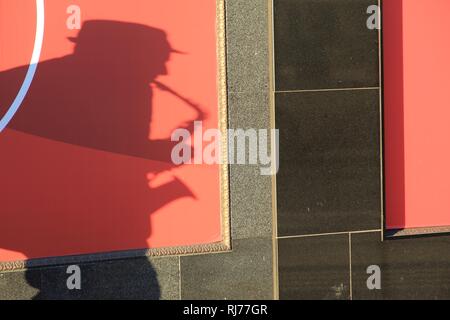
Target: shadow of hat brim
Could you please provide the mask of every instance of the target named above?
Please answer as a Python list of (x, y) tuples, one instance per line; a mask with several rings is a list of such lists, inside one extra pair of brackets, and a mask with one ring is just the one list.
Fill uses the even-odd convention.
[[(171, 48), (169, 48), (169, 51), (173, 53), (179, 54), (183, 54), (184, 55), (188, 53), (184, 52)], [(78, 38), (74, 37), (67, 37), (67, 39), (71, 42), (76, 44), (77, 42), (78, 44)]]

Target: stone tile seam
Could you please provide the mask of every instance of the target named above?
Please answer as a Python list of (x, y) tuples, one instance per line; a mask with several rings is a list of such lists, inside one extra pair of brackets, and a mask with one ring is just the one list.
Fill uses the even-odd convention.
[(316, 237), (325, 236), (341, 235), (356, 234), (377, 233), (384, 231), (380, 229), (375, 229), (373, 230), (366, 230), (346, 231), (342, 232), (326, 233), (309, 234), (303, 235), (283, 236), (279, 236), (278, 239), (281, 240), (287, 239), (304, 238)]

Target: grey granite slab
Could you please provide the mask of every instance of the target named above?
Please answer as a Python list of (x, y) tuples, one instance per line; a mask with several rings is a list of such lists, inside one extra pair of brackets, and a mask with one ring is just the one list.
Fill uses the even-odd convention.
[(181, 295), (182, 299), (211, 299), (221, 300), (244, 299), (274, 299), (273, 279), (272, 240), (269, 238), (259, 238), (257, 239), (247, 239), (235, 240), (233, 243), (233, 252), (218, 254), (193, 256), (181, 257)]
[(228, 88), (230, 92), (257, 91), (267, 91), (269, 87), (269, 51), (268, 34), (269, 30), (268, 23), (268, 2), (265, 0), (226, 0), (227, 30), (227, 48)]
[[(233, 239), (251, 238), (258, 237), (269, 237), (273, 234), (272, 227), (273, 214), (272, 211), (272, 177), (261, 175), (260, 165), (239, 165), (235, 164), (230, 166), (230, 188), (231, 210), (232, 232)], [(240, 92), (238, 93), (230, 93), (229, 98), (230, 128), (252, 129), (257, 130), (270, 128), (269, 106), (268, 93)], [(270, 153), (270, 142), (267, 143), (267, 149)], [(248, 149), (245, 154), (248, 160)]]

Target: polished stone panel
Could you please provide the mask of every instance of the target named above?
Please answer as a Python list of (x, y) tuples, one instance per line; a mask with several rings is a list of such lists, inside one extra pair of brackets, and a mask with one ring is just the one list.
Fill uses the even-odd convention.
[(280, 299), (315, 299), (338, 300), (349, 299), (350, 294), (349, 271), (349, 248), (348, 235), (334, 235), (330, 236), (324, 236), (297, 238), (279, 239), (279, 269)]
[(380, 229), (381, 219), (379, 105), (379, 90), (353, 90), (346, 91), (287, 93), (278, 93), (276, 99), (276, 110), (277, 126), (280, 130), (280, 168), (277, 178), (278, 216), (278, 236), (287, 236), (360, 230)]
[[(425, 237), (416, 237), (393, 240), (388, 240), (381, 242), (381, 233), (371, 233), (367, 234), (352, 234), (352, 263), (353, 299), (450, 299), (450, 235), (433, 235)], [(379, 266), (381, 271), (381, 290), (368, 290), (367, 279), (371, 275), (367, 273), (367, 268), (373, 265)]]
[(293, 90), (343, 88), (379, 86), (378, 65), (378, 30), (369, 30), (366, 23), (369, 16), (366, 12), (368, 7), (379, 2), (375, 0), (275, 0), (274, 16), (275, 24), (276, 89), (280, 91)]

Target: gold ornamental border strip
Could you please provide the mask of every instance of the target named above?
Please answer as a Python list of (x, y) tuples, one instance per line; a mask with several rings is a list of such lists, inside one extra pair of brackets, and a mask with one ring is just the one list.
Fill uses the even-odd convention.
[(226, 36), (225, 19), (226, 15), (225, 8), (225, 0), (216, 0), (216, 20), (218, 75), (217, 79), (218, 87), (219, 129), (221, 132), (221, 140), (220, 187), (220, 209), (222, 228), (222, 241), (214, 243), (173, 247), (142, 249), (81, 255), (44, 258), (6, 262), (0, 262), (0, 272), (11, 272), (36, 267), (95, 262), (147, 256), (148, 257), (156, 257), (180, 255), (191, 255), (223, 252), (231, 250), (230, 219), (229, 196), (228, 142), (227, 137), (228, 122), (227, 97), (226, 60)]

